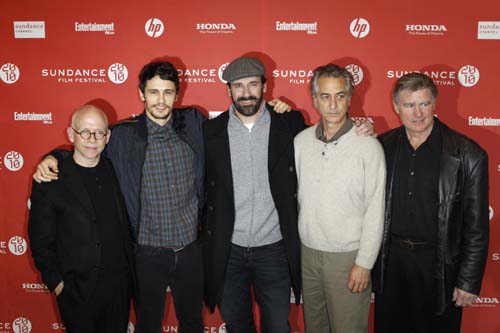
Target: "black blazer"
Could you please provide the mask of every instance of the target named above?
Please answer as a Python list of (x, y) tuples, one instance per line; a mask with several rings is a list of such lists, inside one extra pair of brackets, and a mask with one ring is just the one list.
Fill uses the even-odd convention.
[[(97, 228), (95, 211), (82, 179), (75, 165), (71, 160), (72, 154), (65, 158), (59, 167), (60, 173), (58, 180), (40, 184), (33, 181), (31, 199), (31, 206), (28, 227), (30, 246), (35, 265), (41, 273), (43, 281), (52, 292), (62, 279), (65, 283), (64, 289), (68, 288), (77, 299), (88, 299), (96, 285), (101, 257), (100, 236)], [(126, 255), (132, 272), (133, 268), (131, 238), (125, 206), (111, 162), (101, 155), (105, 166), (113, 176), (114, 198), (118, 208), (120, 232), (122, 237)]]
[[(233, 186), (228, 132), (227, 127), (230, 113), (226, 112), (217, 117), (205, 123), (204, 132), (205, 137), (206, 189), (207, 220), (203, 230), (205, 249), (205, 299), (206, 303), (212, 311), (220, 300), (230, 248), (235, 216)], [(298, 232), (298, 215), (296, 195), (297, 189), (297, 181), (295, 167), (293, 142), (295, 135), (305, 128), (304, 120), (300, 112), (294, 111), (282, 114), (270, 111), (271, 119), (268, 152), (268, 162), (269, 178), (271, 193), (279, 216), (280, 228), (283, 238), (289, 265), (292, 285), (296, 301), (300, 301), (301, 284), (300, 255), (300, 244)], [(273, 107), (267, 106), (269, 111)]]

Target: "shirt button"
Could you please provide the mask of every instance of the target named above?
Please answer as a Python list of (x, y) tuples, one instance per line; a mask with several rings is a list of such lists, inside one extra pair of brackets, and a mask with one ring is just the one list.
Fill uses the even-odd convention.
[(407, 195), (410, 195), (411, 197), (412, 193), (411, 191), (407, 193), (409, 194)]
[(414, 174), (413, 170), (412, 172), (411, 170), (410, 175), (413, 176)]
[(411, 157), (412, 155), (412, 157), (416, 157), (416, 153), (412, 153)]

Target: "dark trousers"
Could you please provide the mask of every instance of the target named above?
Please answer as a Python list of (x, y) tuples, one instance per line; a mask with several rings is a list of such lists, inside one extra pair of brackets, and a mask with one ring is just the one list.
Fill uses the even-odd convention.
[(386, 274), (384, 278), (383, 294), (375, 294), (375, 333), (459, 333), (461, 324), (462, 308), (451, 308), (443, 315), (438, 316), (434, 315), (436, 297), (435, 292), (436, 282), (434, 278), (435, 266), (435, 247), (428, 247), (411, 249), (402, 247), (393, 241), (389, 253)]
[(260, 308), (261, 328), (261, 333), (279, 333), (290, 332), (290, 327), (288, 321), (290, 306), (291, 283), (288, 263), (283, 243), (280, 241), (273, 244), (257, 247), (244, 248), (233, 244), (231, 248), (225, 276), (225, 280), (221, 302), (219, 306), (222, 317), (225, 322), (228, 333), (249, 333), (256, 332), (253, 316), (252, 285), (256, 301)]
[(86, 301), (82, 301), (74, 287), (72, 281), (65, 281), (63, 290), (57, 298), (58, 307), (67, 333), (120, 333), (127, 332), (132, 286), (130, 273), (122, 274), (108, 274), (100, 277), (97, 283), (96, 288), (90, 298)]
[(158, 333), (162, 331), (162, 324), (164, 315), (167, 286), (171, 289), (175, 311), (179, 324), (179, 333), (202, 333), (204, 328), (202, 319), (203, 299), (203, 272), (201, 248), (201, 242), (197, 241), (178, 252), (169, 249), (138, 245), (136, 249), (136, 260), (137, 294), (135, 300), (135, 306), (137, 321), (137, 333)]

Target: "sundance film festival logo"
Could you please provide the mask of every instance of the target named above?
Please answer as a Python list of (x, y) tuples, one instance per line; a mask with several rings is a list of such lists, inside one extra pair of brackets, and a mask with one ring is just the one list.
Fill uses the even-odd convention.
[(353, 36), (357, 38), (363, 38), (367, 36), (370, 31), (370, 25), (368, 21), (366, 19), (362, 18), (356, 18), (351, 22), (350, 27), (350, 31)]
[(474, 66), (470, 65), (466, 65), (461, 68), (460, 67), (458, 78), (460, 83), (465, 87), (471, 87), (475, 85), (476, 85), (479, 80), (480, 76), (479, 70)]
[(493, 219), (494, 215), (494, 211), (492, 207), (493, 206), (489, 206), (489, 220), (491, 221)]
[(0, 78), (4, 83), (8, 84), (12, 84), (19, 80), (20, 74), (19, 68), (14, 64), (12, 63), (6, 63), (5, 65), (4, 63), (0, 69)]
[(45, 21), (14, 21), (14, 39), (40, 38), (45, 38)]
[(75, 22), (74, 26), (75, 32), (104, 32), (105, 35), (114, 35), (115, 33), (114, 26), (114, 22), (106, 23), (89, 23)]
[(287, 79), (289, 84), (300, 85), (308, 84), (313, 76), (313, 71), (309, 69), (297, 69), (291, 68), (293, 69), (277, 69), (273, 70), (272, 75), (275, 78), (280, 78)]
[(236, 32), (236, 26), (232, 23), (197, 23), (196, 26), (196, 31), (197, 29), (200, 33), (207, 34), (230, 34), (234, 33), (235, 30)]
[(498, 21), (496, 22), (492, 21), (478, 21), (478, 26), (477, 39), (482, 40), (500, 40), (500, 22)]
[(426, 24), (407, 24), (405, 27), (405, 31), (409, 34), (415, 36), (443, 36), (447, 31), (447, 29), (445, 25)]
[(25, 239), (23, 237), (19, 236), (13, 236), (8, 242), (8, 247), (10, 251), (13, 255), (19, 256), (24, 254), (27, 250), (27, 243)]
[(115, 63), (110, 65), (107, 69), (105, 68), (46, 68), (41, 70), (41, 76), (47, 78), (54, 78), (58, 83), (65, 84), (94, 84), (107, 83), (107, 79), (116, 84), (121, 84), (127, 80), (128, 76), (128, 71), (126, 66), (120, 63)]
[(19, 317), (14, 320), (12, 324), (12, 328), (14, 333), (30, 333), (32, 330), (32, 325), (29, 319), (28, 319), (24, 317)]
[(157, 38), (161, 36), (163, 34), (164, 30), (164, 25), (162, 21), (160, 19), (156, 18), (151, 18), (146, 22), (145, 27), (145, 31), (148, 36), (152, 38)]
[(121, 84), (125, 82), (127, 80), (128, 76), (128, 70), (126, 66), (120, 63), (113, 63), (108, 69), (108, 76), (111, 81), (116, 84)]
[(308, 23), (300, 22), (286, 22), (276, 21), (276, 25), (275, 27), (276, 31), (302, 31), (307, 33), (308, 34), (317, 34), (318, 30), (318, 23), (316, 22), (306, 22)]
[(224, 323), (223, 322), (220, 326), (216, 327), (211, 327), (205, 326), (204, 329), (203, 333), (227, 333), (226, 324)]
[(456, 86), (458, 81), (461, 85), (468, 88), (474, 86), (479, 80), (479, 70), (475, 66), (471, 65), (466, 65), (462, 67), (457, 71), (441, 70), (418, 71), (420, 70), (392, 70), (394, 69), (387, 70), (386, 77), (390, 79), (396, 78), (400, 78), (404, 75), (413, 72), (422, 73), (428, 76), (433, 80), (436, 85), (441, 86)]
[(7, 169), (14, 172), (18, 171), (22, 168), (24, 163), (24, 159), (20, 152), (14, 151), (8, 151), (4, 156), (3, 163)]
[(221, 65), (218, 70), (218, 76), (220, 81), (225, 84), (228, 82), (224, 80), (222, 76), (224, 71), (229, 64), (230, 63), (225, 63)]
[(179, 79), (181, 82), (194, 83), (216, 83), (216, 80), (219, 76), (220, 69), (212, 68), (188, 68), (184, 69), (178, 69)]
[(350, 72), (353, 77), (354, 81), (353, 83), (354, 85), (358, 85), (363, 80), (364, 74), (363, 69), (358, 65), (354, 64), (350, 64), (345, 67), (346, 70)]

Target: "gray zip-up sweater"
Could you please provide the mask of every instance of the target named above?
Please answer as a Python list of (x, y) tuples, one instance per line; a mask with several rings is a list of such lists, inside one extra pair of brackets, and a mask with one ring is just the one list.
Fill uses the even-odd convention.
[(229, 111), (228, 131), (234, 192), (235, 210), (235, 220), (232, 238), (232, 243), (245, 247), (255, 247), (274, 243), (282, 239), (279, 224), (279, 220), (275, 205), (270, 190), (268, 168), (268, 149), (270, 125), (270, 116), (268, 110), (264, 107), (262, 114), (258, 117), (251, 130), (246, 127), (235, 114), (232, 104)]

